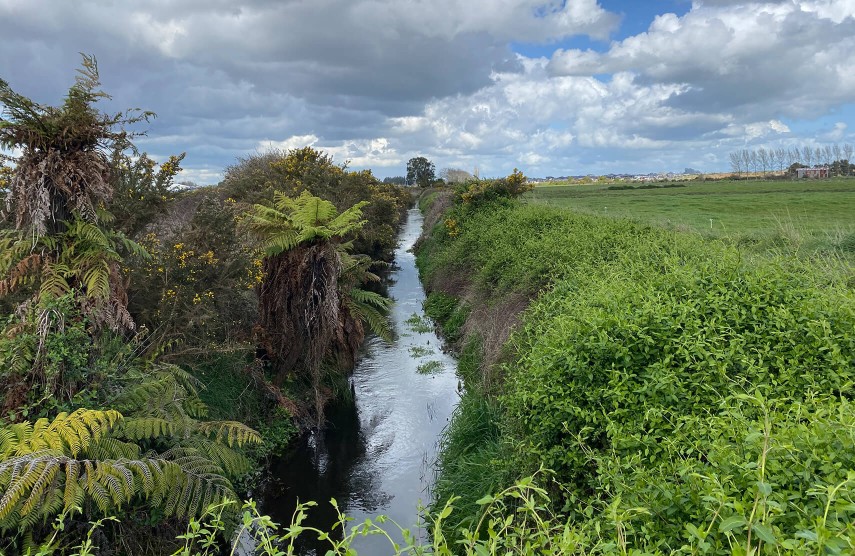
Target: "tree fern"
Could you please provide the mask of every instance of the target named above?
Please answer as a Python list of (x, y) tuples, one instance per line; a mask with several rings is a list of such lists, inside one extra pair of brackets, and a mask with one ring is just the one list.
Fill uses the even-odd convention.
[(298, 198), (291, 198), (280, 192), (275, 192), (273, 206), (255, 205), (251, 215), (251, 228), (263, 240), (265, 252), (271, 256), (294, 248), (298, 245), (327, 240), (342, 241), (345, 236), (360, 229), (366, 223), (362, 218), (362, 209), (368, 202), (361, 202), (340, 213), (332, 203), (312, 195), (306, 190)]
[[(91, 500), (101, 513), (110, 513), (136, 501), (159, 507), (168, 515), (187, 516), (196, 515), (211, 503), (235, 495), (227, 475), (236, 476), (248, 470), (250, 462), (234, 448), (259, 440), (257, 433), (238, 423), (206, 423), (191, 427), (186, 423), (170, 429), (174, 432), (183, 426), (185, 446), (171, 439), (171, 446), (160, 453), (150, 452), (141, 456), (139, 446), (126, 440), (129, 425), (140, 420), (127, 419), (115, 410), (100, 411), (81, 409), (69, 414), (62, 413), (52, 420), (40, 419), (33, 423), (20, 423), (0, 428), (0, 522), (0, 529), (27, 528), (58, 513), (82, 506), (85, 500)], [(145, 438), (163, 440), (170, 435), (157, 435), (157, 428), (141, 427)]]
[(351, 292), (361, 284), (363, 278), (376, 278), (366, 270), (369, 264), (348, 254), (353, 245), (348, 236), (360, 230), (365, 224), (362, 211), (368, 202), (360, 202), (339, 213), (333, 203), (304, 191), (294, 199), (281, 192), (274, 192), (273, 206), (256, 205), (250, 215), (251, 228), (260, 240), (267, 256), (263, 262), (264, 275), (259, 292), (259, 320), (265, 336), (261, 341), (269, 355), (279, 381), (289, 374), (303, 375), (310, 379), (315, 398), (315, 411), (319, 424), (322, 420), (325, 401), (321, 386), (322, 377), (321, 366), (324, 359), (334, 358), (339, 366), (348, 366), (352, 364), (364, 336), (364, 322), (384, 337), (390, 337), (381, 312), (389, 307), (380, 297)]

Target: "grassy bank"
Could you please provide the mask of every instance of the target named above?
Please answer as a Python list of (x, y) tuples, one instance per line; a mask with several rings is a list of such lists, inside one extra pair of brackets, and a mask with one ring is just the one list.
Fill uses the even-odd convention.
[[(554, 510), (561, 512), (575, 531), (593, 532), (585, 552), (620, 553), (633, 549), (656, 553), (848, 553), (853, 547), (855, 461), (852, 396), (855, 355), (855, 300), (852, 265), (823, 266), (793, 257), (761, 255), (730, 243), (629, 220), (572, 212), (561, 208), (501, 201), (485, 205), (458, 204), (445, 213), (421, 245), (418, 261), (435, 310), (428, 313), (459, 332), (456, 344), (463, 356), (467, 393), (446, 436), (436, 491), (439, 507), (452, 492), (463, 497), (456, 504), (471, 511), (470, 521), (477, 519), (479, 496), (545, 465), (556, 473), (549, 488)], [(455, 523), (467, 525), (466, 514)], [(469, 318), (454, 322), (463, 311)]]

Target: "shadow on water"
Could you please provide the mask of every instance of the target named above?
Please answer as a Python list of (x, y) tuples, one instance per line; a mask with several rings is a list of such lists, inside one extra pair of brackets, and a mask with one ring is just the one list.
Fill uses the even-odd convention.
[[(270, 478), (264, 502), (264, 511), (272, 516), (280, 524), (289, 524), (298, 502), (317, 501), (318, 505), (310, 510), (310, 518), (306, 523), (326, 531), (333, 531), (333, 527), (339, 520), (339, 515), (330, 503), (329, 499), (346, 500), (351, 488), (357, 488), (363, 492), (375, 492), (378, 478), (363, 474), (354, 485), (354, 470), (366, 454), (366, 443), (361, 431), (356, 404), (351, 400), (328, 409), (326, 429), (319, 433), (313, 432), (301, 438), (288, 456), (274, 463), (269, 470)], [(303, 535), (298, 545), (301, 554), (322, 554), (330, 547), (327, 542), (320, 543), (308, 535)], [(378, 499), (374, 508), (379, 508), (383, 501)], [(336, 537), (341, 539), (340, 528)]]
[[(370, 337), (350, 380), (354, 401), (342, 403), (330, 409), (326, 429), (303, 438), (289, 455), (271, 466), (268, 484), (263, 497), (262, 510), (280, 524), (289, 524), (298, 501), (318, 501), (303, 524), (329, 531), (338, 521), (338, 515), (328, 500), (335, 498), (344, 512), (353, 519), (348, 528), (378, 514), (385, 514), (404, 527), (417, 530), (419, 502), (427, 503), (438, 439), (458, 401), (456, 360), (441, 351), (441, 343), (430, 327), (413, 327), (409, 323), (422, 317), (422, 304), (425, 297), (415, 265), (415, 258), (410, 250), (421, 232), (422, 215), (413, 208), (401, 234), (394, 267), (387, 281), (390, 296), (396, 301), (390, 316), (396, 339), (390, 344)], [(392, 552), (387, 540), (378, 537), (359, 538), (354, 548), (362, 554), (386, 554)], [(299, 551), (303, 554), (324, 554), (330, 545), (304, 535)]]

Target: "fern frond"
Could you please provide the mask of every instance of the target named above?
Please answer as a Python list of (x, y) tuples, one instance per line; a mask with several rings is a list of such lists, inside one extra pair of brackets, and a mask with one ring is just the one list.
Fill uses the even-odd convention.
[(130, 418), (125, 420), (121, 429), (118, 433), (122, 437), (137, 441), (155, 438), (175, 435), (178, 427), (175, 420), (155, 417), (144, 417), (140, 418)]
[[(125, 442), (116, 438), (110, 437), (106, 437), (94, 442), (83, 452), (87, 458), (98, 460), (115, 459), (126, 459), (131, 460), (139, 458), (141, 451), (139, 445), (129, 442)], [(128, 421), (123, 421), (122, 425), (117, 429), (111, 431), (111, 434), (118, 435)]]
[(388, 342), (392, 340), (392, 330), (387, 317), (387, 313), (393, 304), (392, 300), (376, 293), (354, 287), (350, 289), (345, 300), (345, 305), (354, 317), (366, 324), (372, 332)]
[(352, 300), (358, 303), (370, 305), (381, 310), (387, 310), (391, 308), (393, 304), (392, 300), (375, 292), (364, 290), (357, 288), (352, 288), (349, 293)]
[(114, 410), (101, 411), (84, 409), (79, 409), (69, 414), (61, 413), (52, 421), (42, 418), (31, 424), (27, 422), (15, 424), (5, 428), (0, 436), (1, 442), (0, 461), (13, 456), (21, 456), (32, 453), (47, 451), (56, 454), (70, 454), (75, 456), (103, 437), (123, 417)]
[(177, 419), (187, 416), (202, 417), (207, 414), (207, 409), (198, 397), (198, 389), (202, 385), (197, 379), (185, 371), (174, 365), (158, 365), (148, 370), (146, 375), (136, 378), (137, 383), (126, 387), (114, 403), (126, 413)]
[(213, 436), (216, 442), (226, 443), (230, 446), (242, 446), (249, 443), (255, 444), (259, 444), (262, 440), (258, 432), (242, 423), (234, 421), (208, 421), (206, 422), (197, 422), (196, 427), (199, 432), (207, 436)]
[(4, 493), (0, 500), (0, 529), (16, 524), (28, 526), (53, 514), (81, 505), (87, 498), (93, 501), (102, 513), (114, 511), (130, 503), (137, 496), (142, 496), (163, 507), (168, 515), (189, 516), (198, 514), (212, 501), (235, 496), (231, 484), (223, 475), (223, 469), (214, 463), (200, 451), (192, 448), (175, 448), (160, 456), (131, 460), (122, 459), (97, 461), (76, 459), (45, 452), (28, 454), (0, 462), (0, 488)]
[(264, 252), (269, 256), (274, 256), (294, 248), (299, 245), (302, 239), (295, 231), (289, 229), (276, 232), (270, 235), (264, 245)]
[(196, 449), (209, 460), (224, 470), (229, 477), (238, 477), (248, 472), (252, 469), (252, 465), (249, 459), (239, 452), (221, 443), (202, 438), (191, 439), (192, 447)]
[(346, 302), (346, 306), (353, 316), (368, 325), (369, 329), (378, 336), (388, 342), (392, 340), (392, 331), (387, 316), (369, 303), (362, 303), (350, 297)]
[(343, 236), (354, 231), (361, 229), (367, 221), (362, 219), (363, 215), (362, 208), (369, 204), (367, 201), (357, 203), (340, 214), (331, 221), (328, 225), (329, 229), (333, 231), (334, 235), (339, 236)]

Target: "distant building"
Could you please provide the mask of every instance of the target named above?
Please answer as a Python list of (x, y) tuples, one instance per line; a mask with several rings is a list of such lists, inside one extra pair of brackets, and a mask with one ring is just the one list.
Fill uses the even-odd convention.
[(829, 167), (818, 167), (816, 168), (797, 168), (797, 178), (801, 179), (804, 178), (816, 179), (821, 178), (829, 178)]

